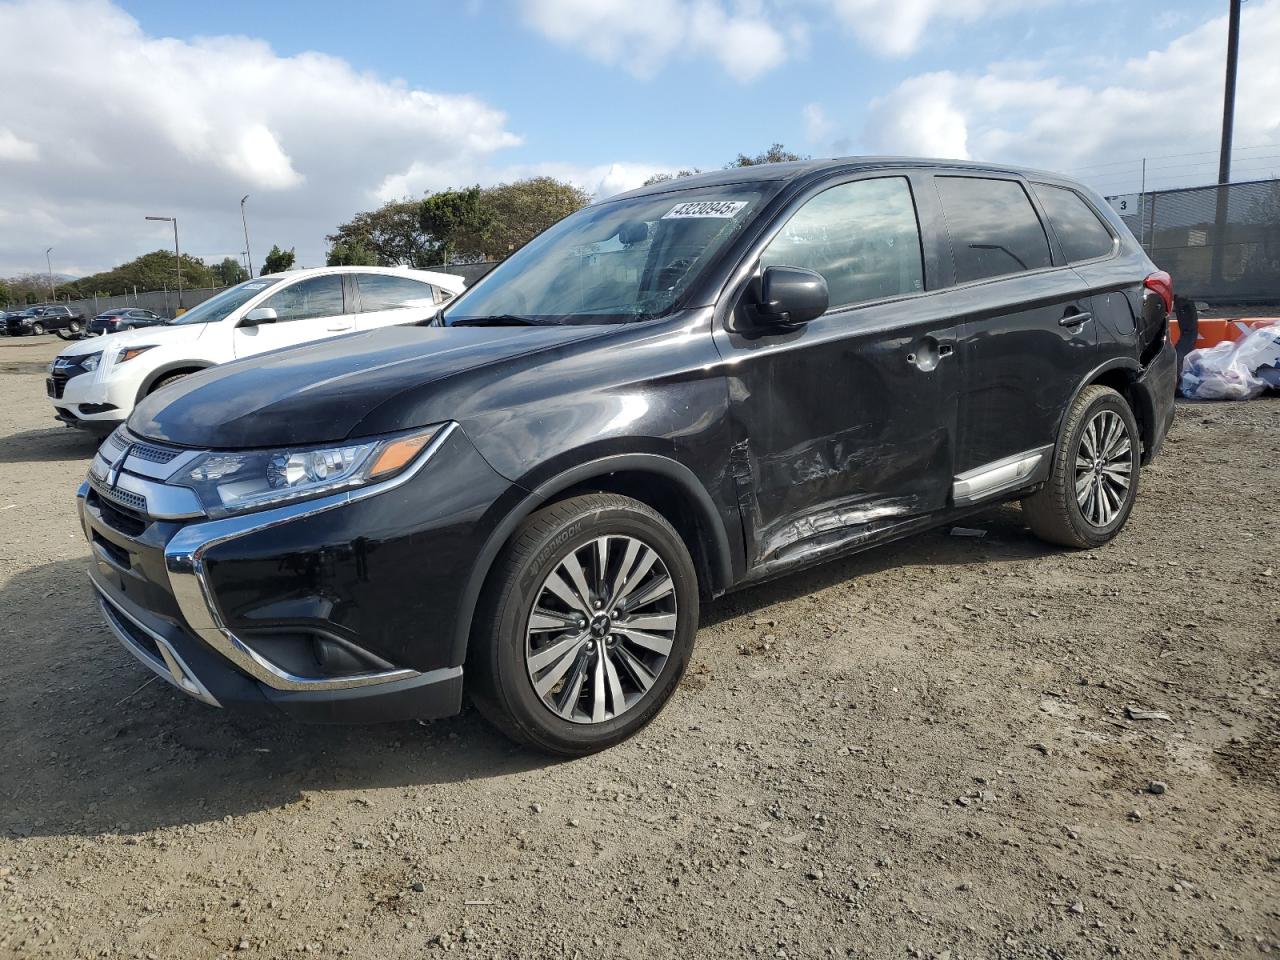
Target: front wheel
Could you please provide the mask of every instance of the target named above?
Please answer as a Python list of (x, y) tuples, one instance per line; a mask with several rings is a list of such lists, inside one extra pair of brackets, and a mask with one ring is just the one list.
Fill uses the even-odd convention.
[(699, 619), (698, 582), (687, 547), (666, 519), (645, 504), (616, 494), (594, 493), (574, 497), (538, 511), (525, 521), (498, 559), (477, 613), (468, 665), (471, 698), (485, 718), (515, 740), (561, 755), (581, 755), (604, 749), (631, 736), (649, 722), (670, 698), (687, 665)]
[(78, 334), (81, 330), (81, 325), (79, 321), (73, 320), (68, 325), (68, 329), (71, 334)]
[(1137, 422), (1127, 401), (1115, 390), (1098, 384), (1083, 389), (1066, 416), (1048, 480), (1043, 488), (1022, 501), (1023, 514), (1033, 533), (1050, 543), (1077, 548), (1093, 548), (1110, 541), (1125, 524), (1137, 497), (1140, 463), (1140, 443)]
[(30, 329), (32, 335), (37, 336), (43, 335), (45, 332), (44, 324), (38, 323), (33, 323)]

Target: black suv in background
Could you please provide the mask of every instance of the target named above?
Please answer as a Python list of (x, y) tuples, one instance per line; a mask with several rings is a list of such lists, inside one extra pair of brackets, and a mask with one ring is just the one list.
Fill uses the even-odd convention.
[(1015, 499), (1035, 534), (1070, 548), (1098, 547), (1119, 533), (1135, 503), (1140, 467), (1156, 455), (1172, 417), (1174, 355), (1166, 333), (1172, 287), (1097, 194), (1052, 174), (970, 164), (893, 159), (846, 159), (739, 168), (656, 185), (582, 209), (536, 238), (463, 295), (433, 325), (384, 329), (256, 357), (196, 374), (146, 399), (101, 449), (79, 494), (81, 519), (95, 554), (91, 578), (110, 628), (139, 659), (183, 690), (213, 705), (270, 704), (303, 719), (334, 721), (446, 716), (459, 709), (464, 685), (483, 713), (515, 738), (566, 755), (601, 749), (635, 732), (656, 714), (682, 677), (698, 625), (700, 601)]
[(27, 335), (38, 335), (59, 330), (65, 330), (71, 333), (78, 333), (84, 328), (84, 315), (65, 306), (34, 306), (15, 314), (9, 314), (6, 318), (7, 332), (9, 336)]

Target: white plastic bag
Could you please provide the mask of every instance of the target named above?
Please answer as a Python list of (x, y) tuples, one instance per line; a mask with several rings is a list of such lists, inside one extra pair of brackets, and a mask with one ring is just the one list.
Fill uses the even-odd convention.
[[(1241, 400), (1255, 398), (1267, 389), (1270, 369), (1280, 367), (1280, 324), (1272, 324), (1253, 330), (1238, 342), (1224, 342), (1208, 348), (1193, 350), (1185, 358), (1182, 369), (1180, 391), (1184, 397), (1206, 400), (1222, 399)], [(1258, 376), (1258, 370), (1268, 367), (1268, 376)]]

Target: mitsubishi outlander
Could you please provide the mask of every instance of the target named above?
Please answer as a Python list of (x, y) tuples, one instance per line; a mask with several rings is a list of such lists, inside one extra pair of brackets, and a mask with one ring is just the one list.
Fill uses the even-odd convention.
[(1137, 498), (1141, 468), (1158, 452), (1173, 414), (1175, 357), (1167, 333), (1172, 287), (1097, 193), (1056, 175), (984, 164), (854, 157), (733, 169), (657, 184), (584, 208), (542, 233), (424, 325), (388, 327), (270, 352), (194, 374), (143, 400), (101, 448), (79, 493), (79, 513), (93, 550), (92, 585), (111, 630), (142, 663), (190, 695), (220, 708), (270, 707), (312, 722), (432, 718), (458, 712), (465, 692), (503, 732), (543, 750), (576, 755), (608, 747), (644, 727), (671, 696), (690, 657), (703, 600), (1015, 500), (1035, 535), (1066, 548), (1098, 548), (1121, 532)]

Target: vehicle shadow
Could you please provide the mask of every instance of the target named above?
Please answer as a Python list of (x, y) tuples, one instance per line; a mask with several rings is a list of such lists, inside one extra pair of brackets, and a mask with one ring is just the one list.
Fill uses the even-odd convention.
[[(128, 834), (278, 808), (303, 799), (309, 791), (415, 788), (511, 775), (563, 761), (513, 745), (468, 709), (459, 717), (424, 724), (415, 722), (357, 727), (307, 726), (273, 714), (257, 717), (226, 713), (186, 697), (136, 663), (101, 624), (85, 578), (88, 557), (34, 567), (0, 586), (0, 610), (5, 611), (7, 667), (0, 679), (0, 835)], [(701, 625), (707, 627), (773, 604), (892, 567), (1021, 562), (1052, 551), (1025, 531), (1017, 508), (1000, 508), (967, 520), (964, 525), (989, 531), (982, 539), (948, 536), (947, 527), (732, 594), (705, 606)]]
[(87, 558), (38, 566), (0, 586), (0, 610), (5, 611), (6, 668), (0, 678), (0, 836), (129, 834), (176, 825), (195, 824), (293, 804), (312, 791), (431, 785), (505, 776), (558, 762), (553, 758), (518, 747), (489, 728), (471, 709), (449, 720), (349, 727), (308, 726), (274, 714), (256, 718), (227, 713), (192, 700), (146, 670), (102, 627), (86, 579)]
[(58, 424), (47, 428), (0, 436), (0, 463), (60, 462), (65, 461), (83, 461), (86, 469), (101, 441), (87, 432)]

